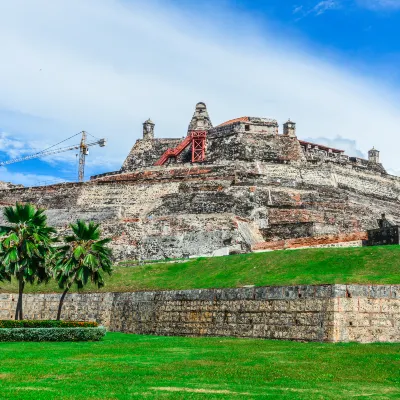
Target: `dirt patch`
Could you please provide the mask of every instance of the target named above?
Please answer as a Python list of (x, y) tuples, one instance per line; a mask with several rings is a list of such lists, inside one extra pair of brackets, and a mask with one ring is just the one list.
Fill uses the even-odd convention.
[(14, 390), (20, 390), (37, 391), (58, 391), (55, 389), (43, 387), (32, 387), (28, 386), (26, 387), (15, 387)]
[(193, 388), (177, 387), (153, 387), (149, 389), (158, 391), (177, 392), (201, 393), (212, 394), (222, 394), (247, 395), (252, 395), (249, 393), (244, 392), (244, 393), (235, 392), (227, 390), (207, 389), (200, 388), (198, 389)]

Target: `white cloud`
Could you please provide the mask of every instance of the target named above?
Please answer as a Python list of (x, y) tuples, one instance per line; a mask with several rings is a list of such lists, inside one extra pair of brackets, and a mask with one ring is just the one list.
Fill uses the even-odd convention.
[(330, 0), (326, 0), (318, 2), (312, 11), (316, 13), (317, 15), (321, 15), (322, 14), (328, 10), (335, 9), (339, 7), (339, 3), (338, 1)]
[(40, 186), (64, 182), (66, 181), (56, 176), (48, 175), (43, 175), (31, 173), (27, 173), (13, 172), (9, 171), (6, 167), (0, 167), (0, 174), (2, 182), (11, 182), (15, 184), (21, 184), (25, 186)]
[(336, 136), (338, 137), (330, 138), (323, 137), (305, 138), (304, 140), (314, 143), (323, 145), (341, 150), (342, 150), (348, 155), (355, 156), (353, 157), (367, 158), (367, 154), (362, 152), (358, 149), (356, 141), (344, 138), (340, 136)]
[[(43, 152), (44, 156), (36, 157), (44, 160), (53, 166), (59, 162), (72, 162), (75, 158), (73, 155), (71, 158), (71, 153), (68, 154), (66, 150), (53, 154), (49, 153), (58, 149), (64, 149), (70, 147), (74, 144), (79, 146), (80, 136), (79, 137), (57, 145), (52, 144), (39, 140), (30, 140), (29, 138), (25, 139), (12, 135), (7, 132), (0, 132), (0, 151), (6, 155), (2, 161), (5, 161), (27, 157)], [(79, 152), (79, 150), (67, 150), (73, 153)]]
[(10, 158), (14, 158), (19, 157), (32, 151), (30, 148), (26, 148), (26, 144), (22, 141), (15, 139), (5, 132), (0, 132), (0, 151), (4, 152)]
[(400, 9), (400, 0), (356, 0), (358, 4), (364, 7), (372, 9)]
[(341, 8), (341, 1), (339, 0), (324, 0), (317, 3), (312, 7), (308, 9), (305, 9), (303, 5), (297, 6), (295, 6), (293, 10), (293, 14), (297, 14), (301, 16), (297, 19), (301, 19), (309, 15), (314, 15), (318, 16), (323, 14), (327, 11)]
[(304, 5), (298, 5), (300, 6), (295, 6), (293, 9), (293, 14), (301, 13), (302, 12), (304, 7), (302, 6)]
[[(51, 144), (83, 129), (98, 137), (109, 137), (108, 145), (105, 149), (94, 148), (87, 161), (99, 171), (120, 165), (137, 138), (141, 137), (141, 123), (150, 116), (156, 123), (156, 135), (160, 137), (183, 137), (197, 101), (206, 101), (214, 124), (242, 115), (271, 116), (282, 122), (289, 117), (296, 121), (299, 137), (347, 138), (356, 142), (356, 147), (365, 153), (374, 145), (381, 150), (381, 158), (387, 167), (397, 168), (398, 160), (400, 114), (396, 90), (362, 76), (350, 66), (339, 66), (310, 51), (291, 38), (280, 37), (278, 32), (261, 30), (249, 17), (214, 8), (201, 12), (174, 9), (161, 2), (147, 1), (87, 0), (29, 1), (0, 2), (0, 15), (5, 16), (0, 27), (2, 58), (0, 65), (0, 110), (7, 118), (7, 130), (18, 132), (22, 140)], [(36, 122), (31, 132), (25, 118)]]

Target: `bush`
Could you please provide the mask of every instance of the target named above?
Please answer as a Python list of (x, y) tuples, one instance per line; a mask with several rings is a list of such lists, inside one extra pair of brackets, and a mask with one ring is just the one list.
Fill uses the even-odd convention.
[(73, 321), (42, 320), (0, 320), (0, 328), (82, 328), (97, 327), (99, 323), (95, 322)]
[(99, 342), (106, 333), (106, 329), (100, 325), (100, 327), (76, 328), (78, 327), (70, 328), (4, 328), (0, 329), (0, 342), (14, 342), (21, 341), (25, 342), (29, 341), (42, 342), (48, 341), (57, 342), (97, 341)]

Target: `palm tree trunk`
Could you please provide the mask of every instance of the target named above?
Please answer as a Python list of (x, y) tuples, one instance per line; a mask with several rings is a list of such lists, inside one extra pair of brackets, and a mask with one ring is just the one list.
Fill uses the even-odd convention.
[(15, 320), (18, 320), (19, 314), (19, 299), (17, 302), (15, 313)]
[(18, 299), (15, 316), (15, 320), (22, 320), (23, 318), (22, 297), (23, 299), (24, 282), (22, 274), (19, 278), (19, 288)]
[(57, 320), (60, 320), (62, 308), (64, 300), (66, 295), (69, 290), (69, 286), (68, 285), (62, 294), (62, 295), (60, 299), (58, 310), (57, 316)]

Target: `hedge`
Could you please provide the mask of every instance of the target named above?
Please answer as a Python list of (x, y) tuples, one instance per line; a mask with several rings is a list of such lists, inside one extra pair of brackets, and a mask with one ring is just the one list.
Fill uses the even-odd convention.
[(98, 326), (97, 322), (72, 321), (43, 320), (0, 320), (0, 328), (62, 328), (81, 328), (96, 327)]
[(58, 342), (62, 342), (93, 341), (99, 341), (106, 333), (106, 329), (101, 326), (98, 327), (90, 328), (13, 328), (0, 328), (0, 342), (7, 342), (28, 341), (43, 342), (47, 341)]

